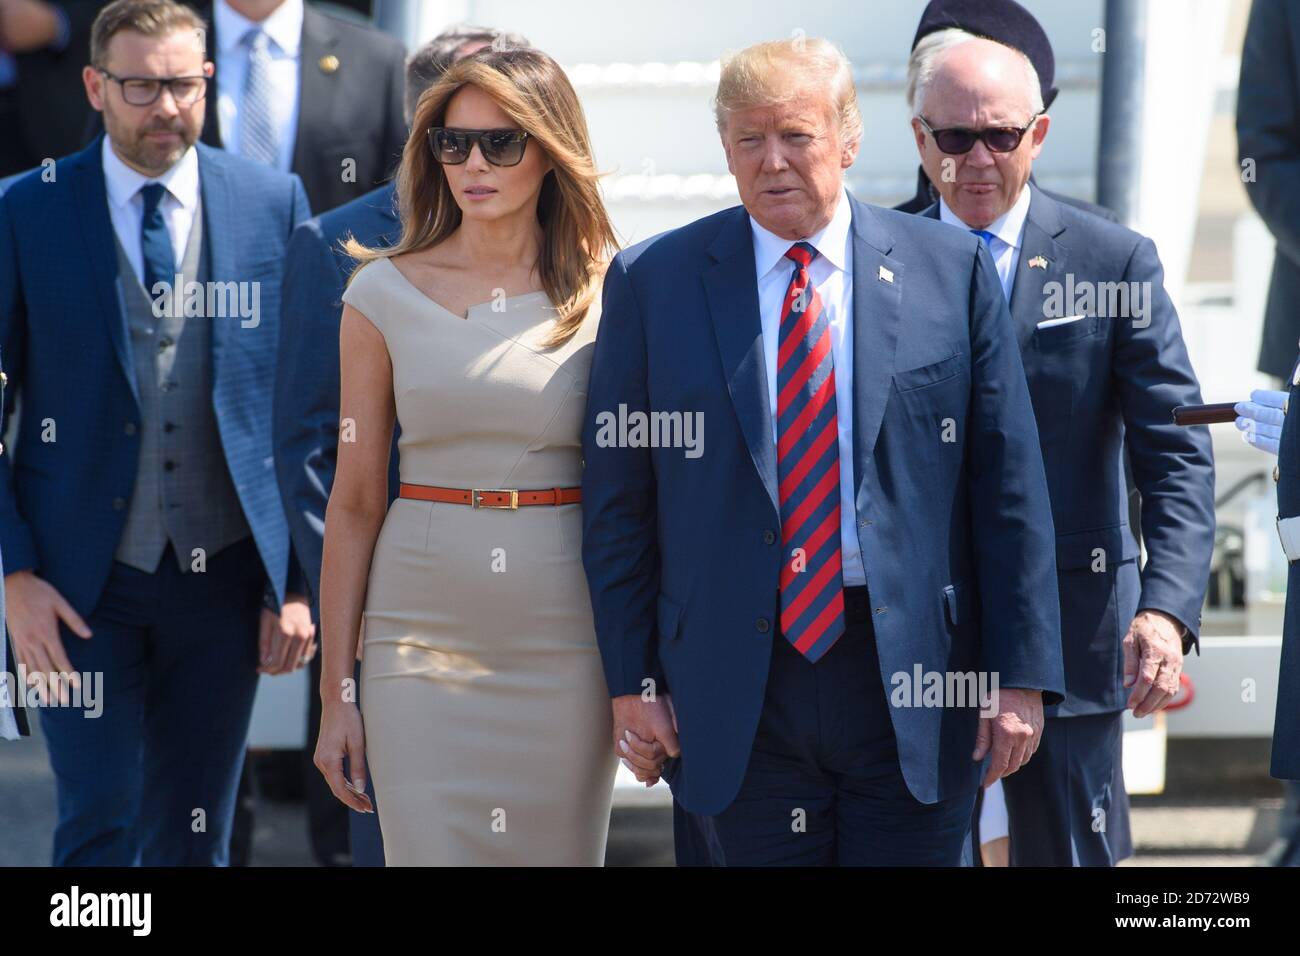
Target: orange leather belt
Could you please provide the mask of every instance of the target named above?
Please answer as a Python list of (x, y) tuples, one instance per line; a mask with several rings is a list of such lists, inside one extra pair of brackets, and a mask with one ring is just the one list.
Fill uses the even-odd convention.
[(522, 506), (575, 504), (581, 501), (581, 487), (532, 490), (502, 489), (461, 489), (400, 483), (399, 497), (418, 500), (467, 505), (477, 508), (516, 510)]

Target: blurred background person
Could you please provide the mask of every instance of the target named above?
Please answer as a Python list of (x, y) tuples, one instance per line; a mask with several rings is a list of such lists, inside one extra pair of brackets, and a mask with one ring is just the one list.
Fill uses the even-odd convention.
[[(1046, 196), (1027, 182), (1050, 127), (1035, 66), (1022, 51), (954, 27), (923, 37), (909, 63), (913, 131), (923, 166), (941, 198), (922, 214), (979, 235), (994, 257), (1016, 328), (1048, 476), (1056, 541), (1067, 699), (1048, 709), (1042, 744), (1029, 765), (1003, 781), (1009, 824), (1011, 865), (1114, 865), (1118, 856), (1111, 841), (1128, 830), (1127, 803), (1118, 795), (1115, 770), (1125, 706), (1141, 718), (1162, 708), (1178, 690), (1183, 655), (1197, 642), (1215, 529), (1213, 465), (1208, 429), (1175, 427), (1169, 416), (1172, 406), (1201, 403), (1201, 396), (1153, 243), (1128, 229)], [(1127, 445), (1142, 498), (1141, 518), (1149, 559), (1139, 572), (1137, 544), (1129, 528), (1122, 458)], [(1101, 297), (1092, 305), (1052, 301), (1067, 280), (1072, 290), (1120, 282), (1133, 291), (1118, 311)]]
[(1281, 381), (1290, 376), (1300, 334), (1300, 58), (1300, 2), (1296, 0), (1255, 0), (1251, 7), (1241, 58), (1236, 119), (1239, 161), (1253, 165), (1253, 175), (1243, 178), (1249, 200), (1277, 240), (1258, 361), (1259, 370)]
[[(325, 512), (336, 466), (339, 408), (339, 328), (342, 312), (341, 294), (356, 263), (342, 248), (348, 238), (376, 250), (393, 244), (401, 234), (392, 182), (297, 227), (291, 238), (285, 263), (279, 368), (273, 413), (276, 470), (292, 538), (312, 600), (313, 620), (319, 623), (321, 562)], [(353, 811), (334, 798), (320, 773), (311, 762), (320, 726), (320, 656), (312, 659), (304, 769), (312, 842), (318, 861), (325, 864), (341, 862), (349, 847), (352, 866), (382, 866), (384, 861), (377, 816)], [(419, 98), (453, 62), (492, 44), (507, 48), (529, 46), (524, 37), (467, 24), (445, 30), (410, 56), (406, 66), (405, 117), (409, 125)], [(398, 494), (398, 427), (394, 435), (389, 466), (389, 503)], [(374, 800), (372, 776), (367, 776), (368, 794)], [(360, 683), (360, 664), (353, 677)]]
[[(323, 715), (316, 760), (336, 796), (356, 810), (374, 806), (364, 794), (366, 765), (373, 765), (387, 865), (601, 865), (604, 857), (615, 768), (608, 704), (580, 554), (580, 435), (601, 279), (615, 240), (601, 199), (583, 111), (563, 70), (543, 52), (522, 48), (481, 50), (455, 63), (420, 101), (396, 183), (403, 231), (398, 244), (375, 250), (349, 242), (348, 252), (363, 262), (346, 288), (340, 334), (342, 415), (355, 424), (351, 436), (340, 434), (336, 474), (327, 512), (321, 587), (323, 631), (328, 634), (320, 688)], [(400, 497), (388, 507), (388, 463), (395, 418), (402, 423)], [(364, 619), (361, 707), (341, 693), (351, 678)]]
[(303, 182), (313, 212), (320, 213), (372, 190), (390, 178), (406, 140), (407, 125), (403, 110), (405, 49), (398, 40), (375, 29), (329, 15), (300, 0), (215, 0), (211, 7), (209, 48), (215, 52), (214, 108), (203, 130), (202, 141), (296, 174)]
[(81, 77), (92, 22), (107, 0), (0, 0), (0, 178), (30, 169), (44, 161), (69, 154), (85, 145), (87, 120), (92, 113), (86, 101)]
[[(52, 853), (54, 865), (222, 865), (227, 862), (231, 820), (258, 674), (291, 671), (314, 649), (306, 600), (287, 591), (291, 544), (271, 473), (270, 406), (278, 336), (279, 264), (293, 226), (307, 216), (306, 198), (297, 179), (195, 143), (202, 125), (210, 64), (201, 45), (202, 22), (191, 9), (166, 0), (118, 0), (104, 9), (93, 25), (84, 83), (91, 106), (103, 112), (106, 133), (81, 152), (60, 160), (56, 181), (34, 173), (12, 184), (0, 200), (0, 343), (12, 387), (21, 393), (20, 442), (0, 459), (0, 547), (5, 555), (7, 610), (17, 659), (31, 671), (72, 674), (97, 682), (103, 712), (88, 720), (83, 706), (43, 706), (39, 712), (58, 789), (59, 818)], [(177, 304), (182, 282), (244, 284), (254, 315), (190, 316)]]

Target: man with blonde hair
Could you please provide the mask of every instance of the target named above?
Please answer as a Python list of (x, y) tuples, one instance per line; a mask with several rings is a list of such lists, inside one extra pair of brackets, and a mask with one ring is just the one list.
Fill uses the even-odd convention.
[[(857, 201), (844, 188), (844, 174), (857, 157), (862, 129), (850, 63), (831, 42), (803, 37), (759, 44), (725, 60), (716, 97), (717, 128), (743, 203), (620, 252), (608, 269), (584, 430), (584, 555), (614, 716), (616, 749), (646, 781), (663, 775), (698, 822), (714, 864), (951, 865), (959, 862), (978, 783), (1018, 771), (1037, 747), (1044, 702), (1059, 701), (1063, 687), (1051, 517), (1033, 413), (1005, 303), (989, 253), (974, 236)], [(692, 414), (704, 424), (703, 453), (602, 428), (613, 414), (630, 420), (639, 413), (652, 419)], [(956, 677), (975, 679), (987, 693), (951, 694)]]

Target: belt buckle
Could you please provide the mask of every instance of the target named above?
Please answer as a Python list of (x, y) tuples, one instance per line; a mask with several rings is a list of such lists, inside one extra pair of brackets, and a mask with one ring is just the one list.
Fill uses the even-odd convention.
[[(518, 489), (471, 489), (471, 506), (476, 509), (483, 508), (502, 510), (518, 510)], [(509, 495), (509, 502), (504, 504), (491, 504), (483, 502), (482, 497), (484, 493), (502, 494)]]

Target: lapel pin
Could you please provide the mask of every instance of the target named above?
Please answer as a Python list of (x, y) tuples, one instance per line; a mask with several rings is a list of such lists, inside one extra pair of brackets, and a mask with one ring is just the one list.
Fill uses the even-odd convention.
[(321, 57), (317, 63), (321, 71), (326, 74), (331, 74), (337, 71), (340, 65), (339, 59), (334, 54), (328, 54)]
[(1028, 261), (1028, 266), (1031, 268), (1037, 268), (1046, 269), (1048, 262), (1046, 258), (1040, 255), (1032, 258)]
[(892, 284), (894, 280), (894, 273), (882, 265), (879, 268), (878, 276), (880, 280)]

